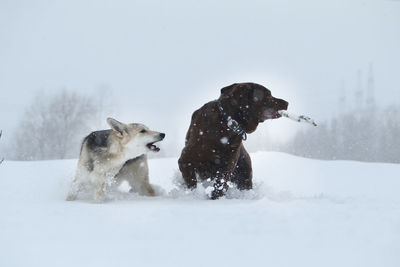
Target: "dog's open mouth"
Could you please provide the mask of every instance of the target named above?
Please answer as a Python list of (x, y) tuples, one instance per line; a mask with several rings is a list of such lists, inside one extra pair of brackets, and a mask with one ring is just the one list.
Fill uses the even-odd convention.
[(273, 119), (276, 119), (282, 117), (282, 116), (277, 110), (273, 116)]
[(159, 141), (156, 141), (154, 142), (149, 143), (145, 146), (147, 146), (149, 150), (156, 152), (160, 151), (160, 148), (155, 145), (156, 142), (160, 142)]

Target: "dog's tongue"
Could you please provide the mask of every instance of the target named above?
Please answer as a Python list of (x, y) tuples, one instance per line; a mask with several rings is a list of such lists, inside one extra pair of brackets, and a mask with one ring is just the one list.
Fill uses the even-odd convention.
[(153, 144), (148, 144), (147, 147), (151, 150), (156, 152), (160, 151), (160, 148)]
[(160, 151), (160, 148), (156, 146), (154, 144), (150, 146), (151, 150), (156, 151), (156, 152)]

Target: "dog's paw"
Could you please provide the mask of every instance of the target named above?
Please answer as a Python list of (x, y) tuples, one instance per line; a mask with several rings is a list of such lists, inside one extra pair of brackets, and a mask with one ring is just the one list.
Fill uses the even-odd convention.
[(205, 189), (206, 193), (210, 199), (214, 200), (218, 199), (226, 194), (228, 187), (227, 183), (222, 179), (222, 183), (221, 181), (217, 181), (214, 185), (215, 186), (210, 186)]

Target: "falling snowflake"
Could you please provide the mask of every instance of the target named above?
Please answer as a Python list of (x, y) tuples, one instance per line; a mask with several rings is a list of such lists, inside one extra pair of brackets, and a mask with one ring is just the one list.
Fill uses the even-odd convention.
[(221, 143), (224, 144), (228, 144), (229, 139), (226, 137), (222, 137), (220, 140)]

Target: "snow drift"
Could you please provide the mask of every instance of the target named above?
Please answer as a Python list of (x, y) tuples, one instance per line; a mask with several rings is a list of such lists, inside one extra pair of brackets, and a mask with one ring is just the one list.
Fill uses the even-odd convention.
[(137, 196), (126, 193), (115, 193), (110, 201), (102, 204), (96, 204), (83, 200), (71, 202), (64, 201), (71, 180), (75, 171), (76, 160), (29, 162), (4, 162), (0, 167), (0, 266), (225, 266), (400, 266), (400, 195), (398, 191), (400, 187), (400, 165), (338, 161), (321, 161), (300, 158), (280, 153), (259, 153), (251, 154), (253, 162), (255, 189), (247, 192), (231, 191), (225, 198), (215, 201), (207, 200), (200, 188), (194, 192), (186, 192), (177, 186), (177, 158), (155, 159), (149, 161), (151, 183), (158, 184), (163, 195), (155, 198)]

